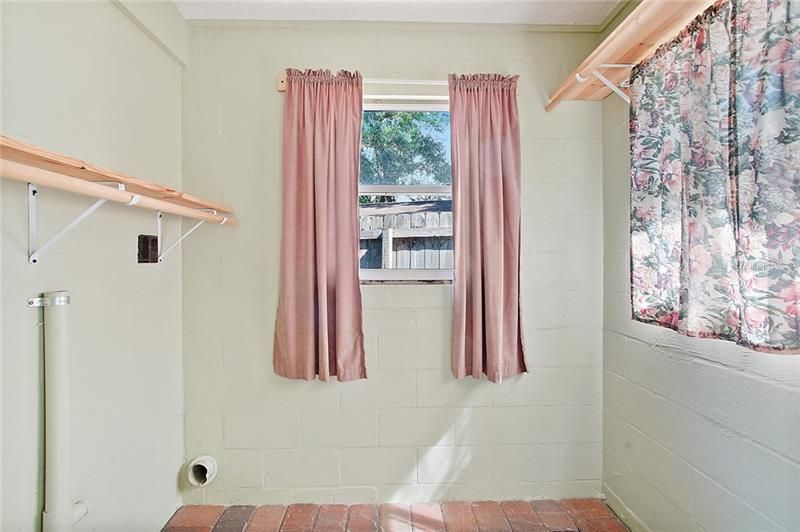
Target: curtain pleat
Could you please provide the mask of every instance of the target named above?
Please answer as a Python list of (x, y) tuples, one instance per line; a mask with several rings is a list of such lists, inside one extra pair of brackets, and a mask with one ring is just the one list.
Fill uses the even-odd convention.
[(741, 342), (747, 346), (770, 351), (800, 352), (800, 2), (793, 0), (748, 0), (735, 3), (734, 32), (734, 48), (736, 69), (733, 95), (735, 99), (735, 160), (738, 181), (736, 203), (738, 219), (739, 262), (742, 304)]
[(328, 380), (334, 376), (342, 381), (366, 378), (363, 340), (361, 299), (358, 270), (358, 182), (362, 103), (362, 82), (360, 74), (341, 71), (335, 75), (323, 70), (300, 70), (288, 69), (283, 121), (283, 219), (281, 253), (281, 281), (274, 342), (273, 365), (276, 373), (287, 378)]

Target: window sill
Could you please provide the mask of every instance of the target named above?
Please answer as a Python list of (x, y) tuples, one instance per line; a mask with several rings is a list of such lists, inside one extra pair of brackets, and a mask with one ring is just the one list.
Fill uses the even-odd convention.
[(453, 281), (449, 279), (431, 279), (427, 280), (417, 279), (361, 279), (360, 284), (364, 286), (377, 285), (449, 285), (453, 284)]
[(453, 270), (443, 269), (361, 269), (359, 273), (361, 284), (452, 284), (454, 274)]

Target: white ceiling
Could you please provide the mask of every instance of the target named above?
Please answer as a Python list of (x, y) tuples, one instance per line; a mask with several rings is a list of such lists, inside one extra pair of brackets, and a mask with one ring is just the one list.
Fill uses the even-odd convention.
[(175, 0), (179, 10), (187, 20), (327, 21), (366, 21), (532, 24), (579, 25), (601, 25), (621, 0), (410, 0), (406, 1), (374, 0)]

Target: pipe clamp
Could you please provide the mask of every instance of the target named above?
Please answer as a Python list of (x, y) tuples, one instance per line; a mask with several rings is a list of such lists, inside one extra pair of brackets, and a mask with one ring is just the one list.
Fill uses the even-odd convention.
[(61, 306), (70, 304), (71, 299), (69, 295), (57, 295), (59, 296), (28, 298), (27, 305), (30, 308), (42, 307), (57, 306)]

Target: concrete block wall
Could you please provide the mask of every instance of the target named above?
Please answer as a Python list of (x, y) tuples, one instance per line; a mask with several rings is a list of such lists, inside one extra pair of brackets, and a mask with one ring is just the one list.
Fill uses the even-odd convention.
[(726, 342), (682, 337), (671, 331), (631, 321), (629, 297), (628, 220), (628, 188), (629, 170), (627, 105), (614, 96), (603, 102), (604, 291), (603, 384), (603, 490), (612, 505), (636, 531), (669, 532), (788, 532), (800, 529), (800, 357), (757, 353)]
[[(220, 242), (211, 230), (194, 235), (184, 244), (183, 307), (187, 457), (209, 452), (221, 461), (220, 478), (206, 489), (184, 489), (184, 501), (216, 503), (411, 501), (586, 496), (599, 495), (601, 467), (602, 222), (601, 187), (601, 111), (599, 103), (565, 103), (555, 113), (544, 113), (545, 96), (594, 45), (595, 34), (562, 34), (478, 26), (339, 24), (248, 25), (207, 23), (193, 26), (190, 64), (184, 75), (184, 162), (188, 189), (235, 204), (241, 224)], [(287, 66), (359, 69), (368, 78), (445, 79), (448, 72), (507, 72), (520, 74), (520, 105), (523, 151), (523, 314), (531, 374), (496, 385), (472, 380), (455, 381), (449, 370), (452, 288), (443, 285), (363, 286), (368, 380), (350, 383), (289, 381), (272, 373), (272, 339), (277, 298), (280, 230), (280, 151), (283, 96), (275, 91), (276, 76)]]
[[(158, 530), (181, 501), (176, 480), (182, 465), (181, 254), (172, 253), (163, 264), (136, 264), (137, 235), (155, 232), (155, 213), (108, 202), (46, 251), (37, 265), (27, 264), (27, 191), (25, 183), (3, 179), (0, 207), (3, 246), (1, 262), (2, 350), (2, 506), (0, 529), (4, 532), (34, 532), (40, 529), (44, 491), (42, 345), (41, 311), (26, 308), (26, 299), (45, 291), (67, 289), (73, 298), (69, 308), (69, 342), (71, 365), (72, 496), (86, 501), (90, 511), (75, 530), (98, 531)], [(3, 2), (1, 55), (3, 74), (0, 131), (5, 135), (181, 190), (181, 65), (115, 1), (90, 2)], [(54, 235), (92, 203), (92, 198), (39, 186), (38, 225), (40, 244)], [(179, 233), (180, 221), (167, 215), (163, 226), (170, 239)], [(174, 5), (163, 3), (159, 9), (181, 19)]]
[(187, 371), (186, 445), (188, 457), (207, 452), (220, 459), (220, 477), (207, 489), (185, 491), (188, 502), (346, 502), (586, 496), (598, 495), (600, 468), (600, 330), (559, 328), (531, 330), (541, 340), (530, 353), (531, 374), (498, 385), (470, 380), (454, 381), (449, 370), (449, 316), (450, 286), (367, 287), (363, 288), (369, 379), (351, 383), (291, 382), (273, 375), (270, 358), (255, 350), (251, 369), (196, 369)]

